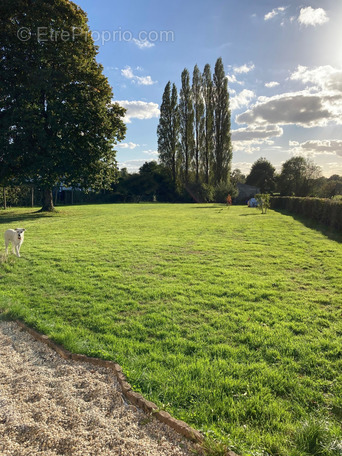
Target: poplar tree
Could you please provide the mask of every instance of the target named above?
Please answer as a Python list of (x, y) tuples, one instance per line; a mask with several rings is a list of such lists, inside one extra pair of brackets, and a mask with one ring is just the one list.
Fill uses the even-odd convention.
[(197, 65), (195, 65), (193, 73), (192, 94), (193, 98), (194, 120), (194, 153), (195, 169), (196, 183), (200, 182), (199, 181), (201, 140), (203, 139), (203, 133), (204, 121), (203, 117), (204, 111), (204, 106), (202, 92), (202, 76), (200, 71)]
[(192, 94), (190, 84), (190, 75), (188, 70), (184, 69), (181, 76), (182, 86), (180, 93), (179, 108), (180, 130), (180, 147), (181, 163), (184, 181), (186, 185), (189, 183), (189, 174), (191, 162), (193, 156), (194, 142), (194, 113), (192, 101)]
[(173, 83), (171, 91), (171, 82), (169, 81), (164, 90), (160, 112), (160, 118), (157, 130), (158, 142), (158, 150), (160, 161), (169, 170), (173, 183), (176, 183), (177, 177), (177, 149), (179, 134), (179, 122), (178, 99), (177, 87)]
[(204, 174), (204, 180), (207, 185), (210, 181), (210, 174), (213, 156), (214, 142), (214, 111), (213, 88), (213, 84), (211, 70), (210, 65), (206, 64), (204, 68), (202, 79), (203, 90), (204, 110), (204, 119), (203, 142), (203, 146), (202, 163)]
[(113, 145), (124, 138), (125, 126), (122, 120), (125, 110), (112, 102), (113, 94), (107, 79), (103, 74), (103, 67), (96, 62), (97, 50), (90, 33), (85, 12), (70, 0), (2, 0), (0, 6), (0, 125), (1, 147), (0, 160), (2, 166), (8, 167), (10, 175), (38, 186), (43, 194), (43, 210), (53, 211), (52, 189), (56, 184), (79, 185), (88, 188), (95, 184), (105, 187), (115, 179), (117, 170)]
[(214, 181), (216, 185), (228, 183), (232, 157), (231, 130), (231, 116), (229, 108), (229, 104), (228, 81), (225, 74), (223, 62), (221, 58), (219, 58), (216, 63), (213, 78), (214, 90), (214, 94), (213, 98), (214, 102), (214, 115), (215, 133), (214, 137), (215, 141), (213, 163)]

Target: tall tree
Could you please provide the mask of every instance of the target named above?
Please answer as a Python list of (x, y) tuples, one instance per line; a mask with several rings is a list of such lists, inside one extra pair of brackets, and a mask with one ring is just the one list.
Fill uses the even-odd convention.
[(188, 70), (184, 69), (181, 76), (182, 85), (180, 93), (179, 108), (180, 132), (180, 149), (182, 173), (185, 185), (189, 184), (189, 174), (191, 162), (193, 156), (194, 142), (194, 113), (192, 99), (192, 94), (190, 84), (190, 75)]
[[(122, 120), (125, 110), (112, 102), (113, 93), (100, 65), (96, 61), (97, 50), (87, 24), (87, 17), (80, 7), (68, 0), (1, 0), (0, 12), (0, 130), (4, 145), (1, 155), (2, 162), (23, 181), (38, 185), (43, 194), (43, 210), (53, 210), (52, 187), (61, 181), (67, 185), (91, 186), (95, 184), (105, 186), (115, 179), (117, 171), (114, 147), (115, 142), (124, 138), (125, 126)], [(31, 35), (22, 35), (26, 31), (31, 31)]]
[(169, 171), (172, 178), (173, 183), (175, 183), (177, 179), (177, 150), (179, 134), (179, 122), (178, 99), (177, 89), (174, 83), (171, 88), (171, 82), (169, 81), (164, 90), (162, 102), (160, 110), (160, 115), (159, 124), (157, 129), (159, 158), (162, 164), (164, 164)]
[(310, 196), (311, 193), (314, 187), (314, 180), (320, 176), (321, 172), (320, 167), (315, 164), (312, 160), (299, 156), (295, 156), (283, 163), (281, 173), (279, 177), (279, 189), (282, 195), (293, 196)]
[(158, 150), (160, 162), (170, 171), (170, 174), (172, 174), (171, 147), (171, 105), (171, 83), (169, 80), (166, 85), (163, 93), (162, 102), (160, 108), (160, 114), (159, 123), (157, 128), (158, 146)]
[(193, 101), (194, 117), (194, 151), (195, 171), (195, 175), (196, 183), (200, 182), (199, 181), (200, 161), (200, 156), (201, 144), (203, 137), (204, 117), (203, 119), (204, 109), (204, 105), (202, 91), (202, 76), (200, 71), (197, 65), (195, 65), (193, 73), (192, 92)]
[(215, 133), (215, 141), (213, 167), (214, 175), (214, 180), (216, 185), (228, 182), (229, 178), (232, 156), (231, 131), (231, 116), (229, 108), (229, 104), (228, 81), (225, 74), (223, 63), (221, 57), (216, 61), (213, 79), (214, 87), (214, 111)]
[(261, 157), (253, 164), (250, 172), (246, 179), (246, 184), (258, 187), (261, 193), (269, 193), (275, 190), (275, 169), (271, 163), (265, 158)]
[(246, 176), (242, 173), (240, 169), (237, 168), (232, 171), (230, 178), (232, 185), (236, 187), (238, 183), (239, 184), (245, 184), (246, 182)]
[(202, 79), (203, 88), (204, 110), (204, 119), (203, 142), (203, 151), (202, 162), (204, 173), (204, 182), (209, 185), (211, 166), (213, 156), (214, 142), (214, 111), (213, 88), (213, 84), (210, 65), (206, 64), (204, 68)]

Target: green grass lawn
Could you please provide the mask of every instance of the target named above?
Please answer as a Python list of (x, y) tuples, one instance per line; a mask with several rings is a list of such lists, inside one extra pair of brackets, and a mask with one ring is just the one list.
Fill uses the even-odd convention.
[(20, 260), (13, 256), (0, 264), (0, 308), (7, 310), (7, 316), (20, 318), (72, 351), (114, 360), (120, 364), (135, 389), (167, 411), (228, 445), (242, 455), (274, 455), (293, 456), (342, 454), (342, 237), (330, 236), (305, 226), (293, 217), (270, 211), (265, 216), (255, 209), (214, 205), (187, 205), (134, 204), (67, 207), (51, 217), (26, 209), (9, 210), (0, 214), (3, 229), (21, 227), (27, 228)]

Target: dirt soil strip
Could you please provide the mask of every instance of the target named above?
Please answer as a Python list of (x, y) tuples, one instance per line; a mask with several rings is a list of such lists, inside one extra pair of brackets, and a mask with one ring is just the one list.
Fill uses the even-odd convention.
[[(103, 366), (72, 360), (69, 352), (64, 351), (65, 360), (45, 344), (54, 345), (47, 337), (43, 344), (14, 322), (0, 322), (0, 456), (53, 456), (57, 455), (88, 456), (104, 456), (108, 455), (129, 456), (191, 456), (194, 445), (161, 421), (167, 421), (169, 416), (163, 412), (158, 412), (148, 415), (142, 412), (145, 407), (141, 400), (141, 396), (132, 392), (123, 375), (119, 366), (103, 362)], [(133, 401), (127, 401), (130, 392)], [(156, 407), (153, 403), (144, 402), (148, 405)], [(196, 441), (200, 435), (192, 435)], [(133, 403), (143, 405), (137, 408)], [(159, 421), (154, 416), (160, 414)]]

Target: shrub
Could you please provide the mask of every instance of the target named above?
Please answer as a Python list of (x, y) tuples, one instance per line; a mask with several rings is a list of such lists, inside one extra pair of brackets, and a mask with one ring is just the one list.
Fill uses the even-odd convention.
[(9, 186), (4, 189), (0, 186), (0, 207), (4, 207), (4, 192), (5, 190), (5, 194), (7, 207), (23, 206), (27, 206), (31, 205), (31, 188), (28, 186)]
[(285, 210), (292, 213), (302, 215), (325, 225), (334, 228), (338, 230), (342, 230), (342, 201), (329, 199), (316, 198), (286, 197), (272, 197), (270, 202), (272, 209)]
[(229, 183), (219, 183), (214, 189), (214, 202), (219, 203), (226, 203), (227, 195), (229, 194), (233, 197), (237, 196), (237, 190), (234, 186)]
[(268, 194), (256, 194), (255, 197), (258, 203), (258, 208), (261, 209), (263, 214), (267, 212), (267, 208), (268, 210), (270, 207), (270, 195)]
[(207, 184), (201, 183), (188, 183), (184, 188), (179, 196), (178, 201), (188, 203), (186, 202), (208, 203), (213, 202), (213, 187)]

